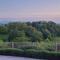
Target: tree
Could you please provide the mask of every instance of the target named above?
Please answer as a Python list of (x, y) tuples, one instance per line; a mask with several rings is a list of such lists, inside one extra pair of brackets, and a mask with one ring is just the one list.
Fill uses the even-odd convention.
[(8, 37), (8, 41), (11, 42), (17, 35), (17, 30), (10, 30)]

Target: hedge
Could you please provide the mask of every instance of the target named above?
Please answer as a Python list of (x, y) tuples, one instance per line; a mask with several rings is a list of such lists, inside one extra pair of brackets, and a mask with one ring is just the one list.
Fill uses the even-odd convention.
[(10, 48), (12, 49), (8, 48), (10, 49), (0, 49), (0, 55), (6, 55), (15, 56), (28, 57), (41, 59), (45, 59), (52, 60), (56, 60), (60, 59), (60, 52), (58, 53), (59, 52), (47, 51), (43, 51), (31, 49), (25, 49), (27, 50), (19, 49), (14, 49)]

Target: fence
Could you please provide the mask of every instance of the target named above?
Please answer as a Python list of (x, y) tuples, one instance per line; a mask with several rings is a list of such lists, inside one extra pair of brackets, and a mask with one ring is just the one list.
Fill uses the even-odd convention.
[[(38, 44), (40, 43), (30, 42), (0, 42), (0, 48), (33, 48), (38, 47)], [(54, 43), (56, 44), (51, 44), (53, 45), (49, 48), (55, 51), (60, 51), (60, 43)]]
[(37, 43), (33, 42), (0, 42), (0, 48), (22, 48), (26, 47), (24, 48), (32, 47), (36, 47), (37, 45)]

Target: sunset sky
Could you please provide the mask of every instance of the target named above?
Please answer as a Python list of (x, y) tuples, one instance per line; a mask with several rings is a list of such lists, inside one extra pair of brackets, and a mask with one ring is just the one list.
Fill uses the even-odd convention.
[(51, 17), (60, 17), (60, 0), (0, 0), (0, 18), (15, 18), (28, 17), (42, 17), (42, 18), (46, 17), (50, 18), (49, 17), (53, 18)]

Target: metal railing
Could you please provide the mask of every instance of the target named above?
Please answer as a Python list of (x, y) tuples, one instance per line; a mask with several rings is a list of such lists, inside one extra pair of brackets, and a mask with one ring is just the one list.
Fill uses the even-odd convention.
[[(34, 42), (0, 42), (0, 48), (35, 48), (36, 47), (37, 48), (40, 43)], [(52, 46), (50, 48), (51, 49), (55, 51), (60, 51), (60, 43), (54, 43), (56, 44), (52, 44)], [(49, 45), (48, 47), (49, 49)]]
[(0, 42), (0, 48), (23, 48), (32, 47), (36, 47), (37, 45), (37, 43), (33, 42)]

